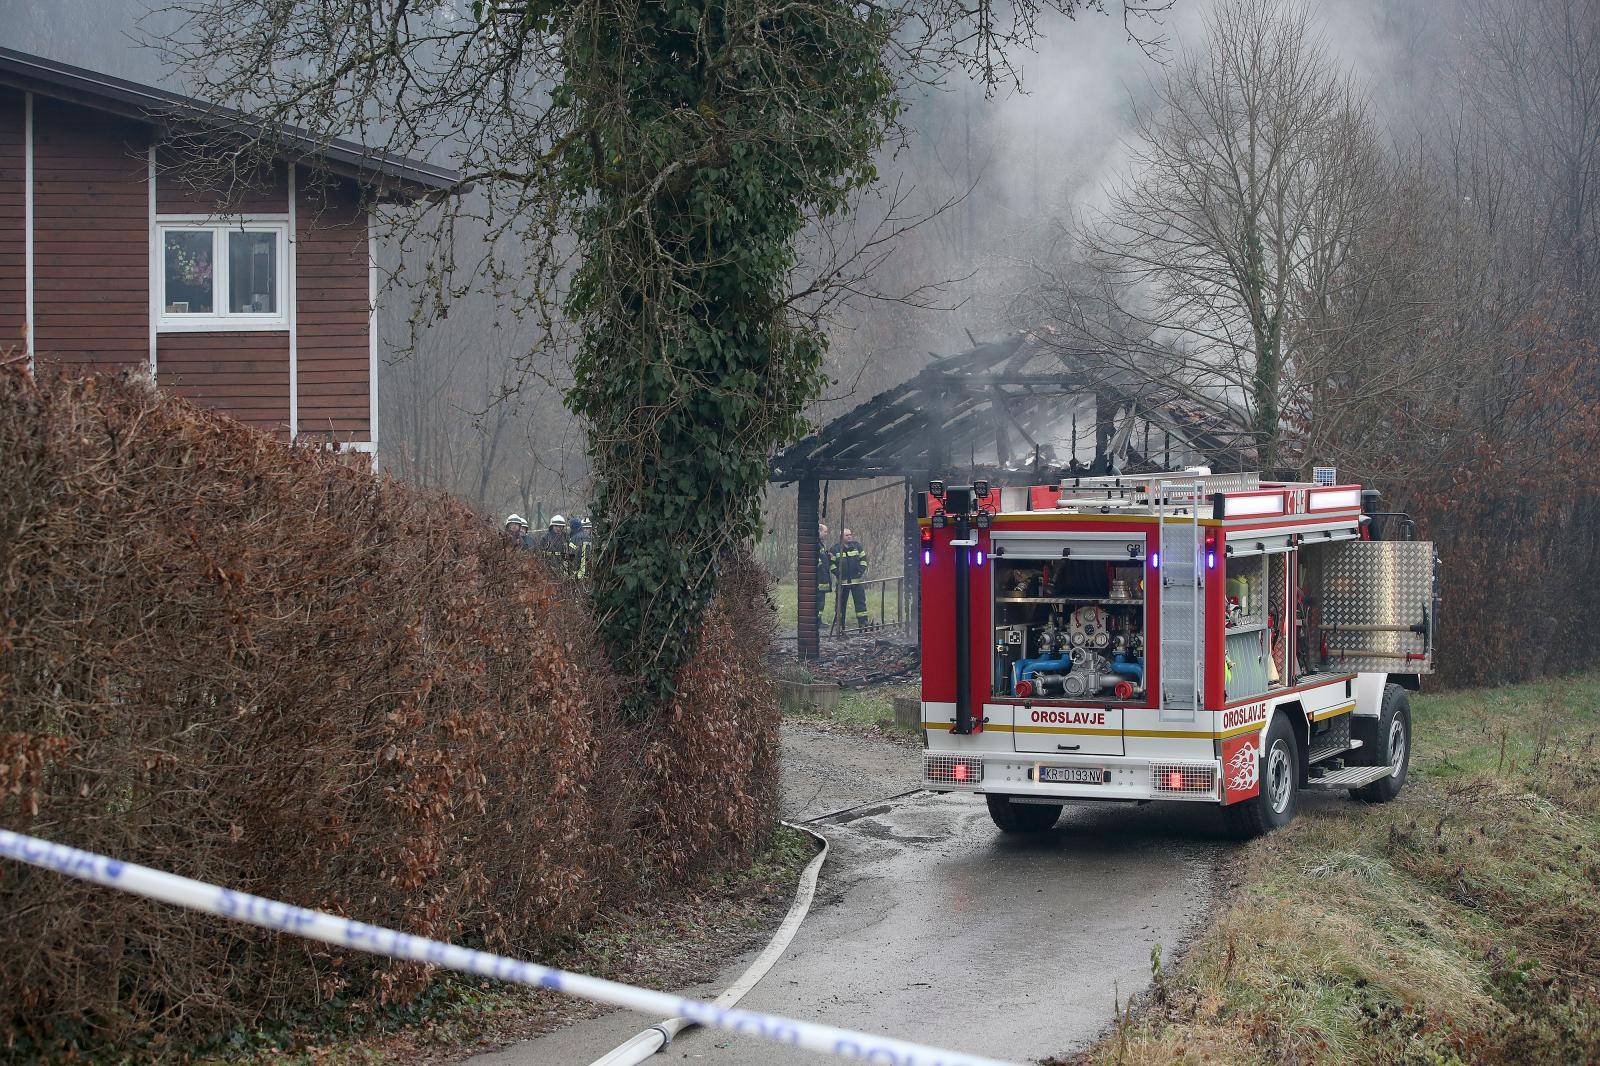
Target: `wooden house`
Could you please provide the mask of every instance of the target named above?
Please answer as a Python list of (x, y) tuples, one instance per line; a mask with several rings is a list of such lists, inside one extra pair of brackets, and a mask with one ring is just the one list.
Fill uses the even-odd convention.
[[(379, 152), (351, 142), (314, 140), (289, 127), (265, 128), (246, 115), (158, 89), (0, 47), (0, 356), (100, 370), (147, 366), (159, 386), (284, 438), (313, 438), (377, 456), (378, 278), (371, 214), (383, 204), (449, 194), (458, 184), (457, 174), (422, 161)], [(249, 177), (218, 180), (214, 157), (247, 142), (272, 144), (273, 159), (250, 153)], [(214, 132), (213, 164), (202, 167), (186, 145), (204, 144)]]

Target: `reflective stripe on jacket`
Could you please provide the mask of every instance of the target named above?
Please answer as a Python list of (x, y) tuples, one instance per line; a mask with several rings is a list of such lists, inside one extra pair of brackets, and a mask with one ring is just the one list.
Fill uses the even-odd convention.
[(851, 540), (843, 543), (838, 551), (834, 553), (834, 568), (840, 580), (845, 582), (860, 580), (866, 576), (868, 563), (867, 554), (859, 541)]

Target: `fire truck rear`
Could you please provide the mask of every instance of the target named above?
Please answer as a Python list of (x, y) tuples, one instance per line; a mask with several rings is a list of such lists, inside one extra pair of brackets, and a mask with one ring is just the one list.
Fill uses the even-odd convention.
[(1049, 830), (1066, 800), (1183, 801), (1221, 805), (1239, 833), (1261, 833), (1291, 821), (1302, 789), (1343, 790), (1371, 803), (1391, 801), (1405, 783), (1412, 744), (1408, 694), (1433, 667), (1435, 553), (1405, 515), (1373, 513), (1375, 497), (1355, 484), (1265, 482), (1256, 475), (1197, 471), (1142, 477), (1074, 478), (1055, 485), (1016, 489), (932, 484), (921, 521), (924, 779), (930, 789), (982, 793), (997, 827), (1012, 834)]

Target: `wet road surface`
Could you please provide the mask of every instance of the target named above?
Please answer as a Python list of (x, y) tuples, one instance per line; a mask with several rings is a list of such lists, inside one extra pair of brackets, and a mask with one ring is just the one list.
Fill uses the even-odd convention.
[[(1082, 1049), (1112, 1020), (1117, 1004), (1148, 986), (1154, 944), (1169, 958), (1212, 900), (1216, 862), (1230, 847), (1211, 808), (1180, 804), (1068, 806), (1053, 832), (1025, 843), (1002, 837), (991, 824), (981, 797), (921, 793), (888, 803), (871, 805), (816, 825), (832, 842), (815, 904), (785, 956), (738, 1005), (990, 1056), (1025, 1061)], [(918, 767), (917, 754), (897, 744), (875, 752), (870, 741), (798, 736), (786, 728), (785, 757), (845, 760), (819, 789), (811, 774), (785, 772), (785, 803), (793, 816), (858, 803), (862, 787), (891, 793), (913, 786), (871, 774), (874, 757), (899, 770)], [(472, 1061), (483, 1066), (588, 1063), (657, 1019), (617, 1012)], [(720, 1032), (689, 1030), (662, 1057), (722, 1063), (821, 1063), (827, 1057)], [(742, 971), (749, 957), (732, 960), (721, 980), (689, 994), (713, 996)]]

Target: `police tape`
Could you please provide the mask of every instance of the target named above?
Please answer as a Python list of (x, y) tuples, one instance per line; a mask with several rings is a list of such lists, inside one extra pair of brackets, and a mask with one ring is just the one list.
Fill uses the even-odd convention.
[(244, 893), (5, 830), (0, 830), (0, 856), (128, 893), (267, 929), (375, 954), (552, 991), (670, 1018), (681, 1017), (699, 1025), (853, 1060), (896, 1066), (1011, 1066), (1015, 1064), (784, 1017), (712, 1004), (490, 954)]

